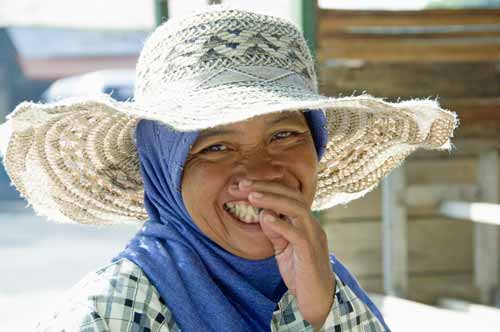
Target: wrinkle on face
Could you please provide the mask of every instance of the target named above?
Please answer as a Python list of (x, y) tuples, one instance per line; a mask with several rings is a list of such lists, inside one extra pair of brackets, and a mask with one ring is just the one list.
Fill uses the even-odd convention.
[[(246, 178), (264, 181), (273, 181), (299, 191), (311, 205), (316, 188), (318, 162), (314, 142), (305, 118), (301, 111), (266, 114), (236, 123), (203, 130), (194, 144), (185, 162), (181, 189), (186, 208), (199, 229), (208, 237), (228, 251), (238, 256), (255, 259), (273, 256), (273, 249), (271, 243), (263, 233), (249, 235), (234, 225), (235, 220), (228, 220), (223, 207), (223, 203), (235, 198), (228, 193), (228, 186)], [(290, 132), (297, 133), (290, 136)]]

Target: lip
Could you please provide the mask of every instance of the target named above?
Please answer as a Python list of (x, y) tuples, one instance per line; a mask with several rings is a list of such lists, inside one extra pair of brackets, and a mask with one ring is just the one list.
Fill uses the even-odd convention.
[[(260, 225), (260, 222), (254, 223), (247, 223), (243, 222), (236, 218), (227, 211), (222, 207), (223, 214), (225, 214), (238, 228), (242, 229), (247, 232), (262, 232), (262, 229)], [(231, 202), (237, 202), (242, 200), (234, 200), (232, 201), (228, 201)], [(244, 201), (248, 203), (250, 202), (246, 201)]]

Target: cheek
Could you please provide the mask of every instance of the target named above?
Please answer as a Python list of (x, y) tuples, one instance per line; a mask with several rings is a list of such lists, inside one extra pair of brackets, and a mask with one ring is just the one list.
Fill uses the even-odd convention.
[(302, 145), (297, 148), (292, 150), (287, 153), (287, 159), (297, 165), (300, 165), (301, 168), (308, 171), (312, 173), (316, 173), (318, 166), (318, 162), (316, 150), (313, 143), (312, 138), (308, 138), (310, 139)]
[(216, 167), (200, 163), (194, 163), (191, 165), (187, 165), (185, 168), (182, 180), (182, 194), (186, 207), (190, 213), (201, 208), (205, 207), (216, 199), (218, 192), (223, 185), (222, 178), (222, 173), (219, 167)]
[(315, 147), (311, 138), (310, 144), (305, 145), (301, 149), (296, 151), (290, 155), (290, 164), (288, 165), (293, 165), (295, 172), (299, 178), (304, 188), (304, 193), (312, 204), (316, 191), (317, 185), (317, 181), (319, 166)]

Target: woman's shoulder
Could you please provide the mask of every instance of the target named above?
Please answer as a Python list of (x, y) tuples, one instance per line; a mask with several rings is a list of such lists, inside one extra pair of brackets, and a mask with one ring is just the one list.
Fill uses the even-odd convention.
[(132, 330), (156, 332), (164, 332), (179, 331), (164, 301), (139, 266), (125, 258), (121, 259), (106, 265), (85, 275), (81, 280), (65, 293), (59, 309), (44, 321), (37, 324), (36, 331), (52, 332), (69, 331), (87, 331), (91, 332), (112, 331), (128, 331)]

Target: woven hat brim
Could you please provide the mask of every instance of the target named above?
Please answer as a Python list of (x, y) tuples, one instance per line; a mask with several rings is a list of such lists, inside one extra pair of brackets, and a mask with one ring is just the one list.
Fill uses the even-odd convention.
[(208, 106), (216, 94), (205, 93), (202, 99), (198, 94), (199, 105), (191, 105), (182, 109), (182, 116), (172, 116), (181, 113), (181, 107), (176, 105), (167, 120), (164, 102), (162, 110), (151, 105), (147, 108), (131, 102), (117, 102), (107, 95), (68, 99), (52, 104), (21, 103), (2, 126), (2, 131), (9, 131), (8, 141), (3, 150), (5, 168), (15, 186), (39, 214), (56, 221), (90, 224), (138, 223), (148, 219), (143, 203), (144, 187), (140, 176), (138, 156), (133, 140), (135, 126), (141, 118), (161, 121), (178, 130), (196, 130), (236, 122), (267, 113), (303, 109), (323, 109), (328, 119), (329, 138), (324, 155), (320, 162), (317, 191), (312, 210), (321, 210), (359, 198), (375, 188), (389, 172), (400, 165), (409, 154), (419, 148), (449, 150), (454, 129), (459, 125), (456, 113), (442, 109), (436, 101), (426, 99), (391, 103), (368, 95), (334, 98), (313, 94), (299, 89), (282, 93), (266, 89), (244, 86), (245, 93), (260, 94), (246, 103), (217, 100), (219, 112), (202, 117), (195, 110), (201, 105)]

